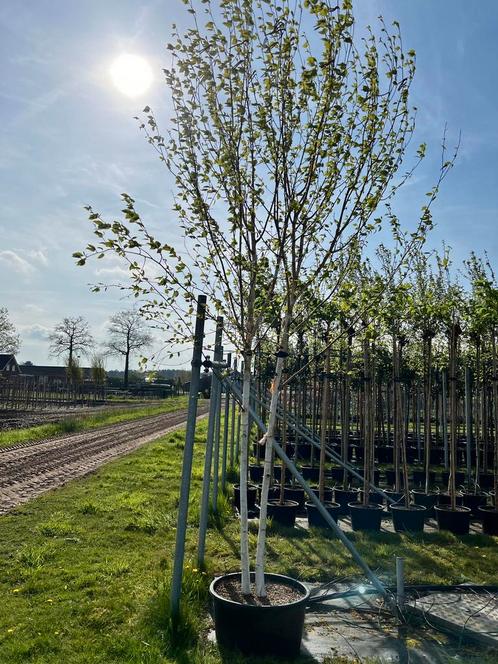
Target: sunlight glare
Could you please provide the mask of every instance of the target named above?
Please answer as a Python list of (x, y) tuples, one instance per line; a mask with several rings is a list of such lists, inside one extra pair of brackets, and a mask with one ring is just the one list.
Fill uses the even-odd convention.
[(152, 83), (153, 79), (152, 69), (146, 60), (139, 56), (131, 54), (122, 54), (113, 61), (110, 70), (111, 79), (118, 90), (127, 96), (134, 97), (141, 95), (149, 89)]

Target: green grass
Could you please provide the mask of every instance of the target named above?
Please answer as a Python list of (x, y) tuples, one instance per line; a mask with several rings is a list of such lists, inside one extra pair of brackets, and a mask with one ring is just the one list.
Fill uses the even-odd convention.
[(112, 410), (71, 418), (64, 419), (59, 422), (31, 427), (0, 432), (0, 448), (6, 447), (29, 441), (37, 441), (107, 425), (115, 424), (121, 422), (134, 420), (186, 408), (188, 399), (187, 395), (166, 399), (156, 405), (146, 405), (141, 408), (136, 408), (127, 410), (120, 408), (118, 412)]
[[(184, 432), (175, 432), (101, 468), (96, 474), (44, 495), (0, 519), (0, 662), (7, 664), (165, 664), (169, 662), (219, 664), (221, 659), (216, 647), (207, 643), (207, 586), (212, 575), (238, 570), (238, 523), (229, 510), (226, 499), (220, 500), (221, 516), (212, 519), (207, 544), (207, 567), (204, 573), (195, 566), (198, 512), (206, 421), (199, 424), (194, 461), (181, 634), (174, 645), (168, 613), (169, 584), (175, 537), (176, 515)], [(459, 582), (498, 583), (498, 539), (484, 536), (457, 537), (436, 532), (415, 537), (397, 534), (356, 534), (350, 535), (369, 564), (390, 584), (395, 578), (395, 555), (404, 555), (407, 582)], [(323, 581), (346, 576), (359, 578), (358, 571), (342, 546), (333, 537), (309, 531), (270, 528), (268, 539), (268, 570), (307, 580)], [(257, 535), (255, 526), (251, 524), (250, 539), (253, 554)], [(229, 662), (249, 661), (230, 657)]]

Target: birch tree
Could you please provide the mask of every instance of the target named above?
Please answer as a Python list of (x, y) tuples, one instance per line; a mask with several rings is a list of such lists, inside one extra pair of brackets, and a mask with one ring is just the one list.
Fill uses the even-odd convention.
[[(169, 48), (172, 63), (164, 70), (174, 115), (164, 128), (148, 105), (140, 125), (151, 145), (174, 178), (176, 196), (171, 224), (181, 229), (187, 246), (183, 252), (152, 235), (130, 195), (124, 194), (124, 219), (107, 222), (91, 206), (87, 207), (97, 241), (74, 255), (81, 266), (90, 258), (116, 254), (129, 266), (130, 282), (121, 286), (141, 301), (141, 313), (153, 318), (177, 340), (183, 337), (196, 295), (203, 291), (211, 301), (210, 316), (223, 315), (226, 334), (244, 358), (240, 461), (242, 594), (250, 594), (246, 493), (249, 419), (249, 395), (254, 348), (269, 301), (278, 294), (283, 302), (267, 431), (260, 526), (256, 556), (257, 595), (264, 596), (265, 515), (277, 410), (284, 359), (288, 352), (296, 308), (306, 292), (337, 271), (336, 266), (352, 248), (381, 225), (383, 209), (391, 223), (397, 224), (389, 203), (426, 154), (422, 145), (406, 172), (395, 180), (414, 130), (414, 116), (409, 104), (409, 91), (415, 71), (415, 52), (403, 50), (398, 25), (388, 28), (381, 19), (377, 34), (368, 27), (364, 39), (355, 41), (352, 2), (344, 0), (335, 7), (323, 0), (231, 0), (186, 2), (192, 25), (182, 33), (175, 27)], [(438, 179), (421, 210), (420, 227), (431, 226), (430, 205), (451, 162), (444, 162)]]

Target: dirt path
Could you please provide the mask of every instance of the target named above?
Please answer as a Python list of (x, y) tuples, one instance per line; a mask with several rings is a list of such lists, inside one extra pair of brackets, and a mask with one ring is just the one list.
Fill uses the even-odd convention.
[[(62, 486), (70, 480), (86, 475), (110, 460), (128, 453), (149, 442), (186, 425), (186, 409), (174, 412), (102, 427), (65, 437), (8, 448), (0, 450), (0, 514), (7, 512), (18, 505), (24, 503), (46, 491)], [(198, 410), (199, 416), (204, 416), (208, 409), (208, 404), (200, 404)]]

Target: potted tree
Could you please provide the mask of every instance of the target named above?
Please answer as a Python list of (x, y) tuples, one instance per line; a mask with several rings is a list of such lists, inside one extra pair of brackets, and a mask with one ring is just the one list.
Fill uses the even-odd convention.
[(457, 504), (456, 474), (457, 470), (457, 426), (458, 418), (457, 395), (459, 339), (462, 331), (459, 320), (459, 309), (461, 305), (461, 291), (459, 287), (450, 283), (448, 271), (448, 263), (443, 267), (446, 272), (448, 285), (447, 296), (448, 344), (449, 365), (448, 367), (450, 414), (450, 470), (448, 490), (449, 496), (449, 504), (438, 504), (435, 508), (438, 527), (442, 530), (448, 530), (458, 535), (468, 534), (470, 522), (470, 509)]
[[(326, 489), (325, 484), (326, 476), (325, 472), (326, 464), (327, 433), (328, 417), (330, 405), (330, 383), (331, 361), (331, 348), (329, 343), (329, 339), (331, 324), (331, 319), (333, 314), (325, 304), (321, 309), (322, 317), (328, 313), (331, 315), (325, 322), (326, 326), (325, 341), (325, 359), (323, 375), (323, 381), (321, 411), (320, 444), (319, 475), (318, 497), (321, 503), (323, 503), (330, 516), (336, 520), (339, 515), (340, 506), (336, 503), (332, 502), (330, 494), (326, 496)], [(314, 504), (311, 502), (306, 502), (306, 508), (309, 526), (327, 528), (328, 526)]]
[[(146, 301), (141, 311), (182, 337), (186, 317), (199, 290), (211, 296), (210, 316), (224, 315), (227, 335), (244, 358), (240, 451), (240, 571), (214, 580), (210, 589), (219, 644), (252, 653), (295, 655), (299, 649), (308, 590), (296, 580), (265, 573), (266, 515), (277, 410), (281, 392), (282, 372), (296, 304), (309, 287), (330, 271), (337, 258), (378, 227), (382, 219), (374, 216), (380, 203), (390, 199), (401, 185), (393, 182), (414, 129), (408, 98), (415, 65), (413, 52), (403, 53), (398, 32), (378, 39), (370, 31), (361, 48), (352, 48), (354, 19), (350, 0), (336, 7), (314, 2), (295, 5), (284, 0), (277, 16), (272, 6), (226, 0), (214, 6), (207, 0), (199, 8), (188, 2), (194, 24), (183, 36), (178, 33), (169, 48), (174, 62), (166, 71), (174, 112), (172, 129), (165, 140), (148, 106), (142, 128), (173, 176), (178, 193), (174, 208), (191, 251), (184, 261), (172, 246), (156, 239), (141, 220), (131, 196), (125, 195), (124, 222), (107, 223), (89, 208), (97, 243), (74, 255), (78, 263), (113, 252), (129, 265), (132, 294)], [(249, 412), (254, 346), (267, 304), (280, 288), (284, 305), (268, 421), (255, 574), (250, 573), (247, 504)], [(303, 35), (300, 12), (308, 13), (316, 31), (311, 40)], [(420, 227), (430, 225), (429, 203), (436, 197), (437, 186), (421, 214)], [(439, 181), (450, 167), (444, 165)]]
[(491, 506), (479, 506), (478, 512), (482, 520), (483, 533), (490, 535), (498, 535), (498, 403), (498, 352), (497, 348), (498, 324), (498, 291), (494, 274), (489, 263), (477, 259), (473, 256), (474, 313), (486, 331), (490, 341), (492, 364), (492, 389), (491, 393), (494, 413), (494, 442), (493, 465), (494, 476), (493, 489), (493, 502)]

